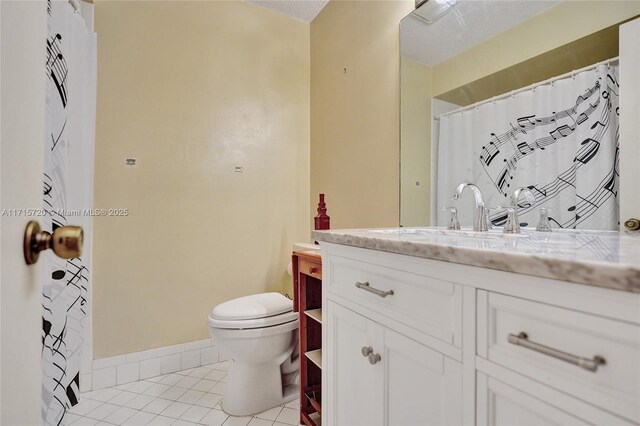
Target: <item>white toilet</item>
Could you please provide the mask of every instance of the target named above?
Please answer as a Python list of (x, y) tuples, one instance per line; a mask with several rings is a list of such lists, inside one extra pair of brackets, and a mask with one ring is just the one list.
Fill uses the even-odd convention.
[(214, 308), (208, 319), (209, 329), (214, 343), (229, 359), (229, 371), (223, 402), (223, 410), (229, 414), (239, 416), (255, 414), (297, 398), (297, 386), (298, 358), (297, 354), (298, 334), (298, 314), (293, 311), (293, 302), (279, 293), (264, 293), (239, 298), (222, 303)]

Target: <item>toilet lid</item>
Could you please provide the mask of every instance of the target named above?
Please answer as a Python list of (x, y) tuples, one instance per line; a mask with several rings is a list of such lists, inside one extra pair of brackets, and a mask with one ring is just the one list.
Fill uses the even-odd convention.
[(232, 321), (259, 319), (278, 315), (292, 311), (293, 307), (292, 301), (279, 293), (272, 292), (252, 295), (231, 300), (223, 303), (215, 307), (212, 312), (211, 318), (218, 320), (234, 320)]

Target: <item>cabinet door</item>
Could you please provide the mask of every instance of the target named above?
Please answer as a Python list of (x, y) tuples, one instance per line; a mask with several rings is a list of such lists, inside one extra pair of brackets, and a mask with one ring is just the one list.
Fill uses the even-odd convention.
[(380, 362), (384, 365), (384, 425), (462, 425), (462, 365), (427, 347), (389, 329), (383, 329), (384, 351)]
[(375, 323), (329, 300), (326, 307), (327, 311), (328, 342), (323, 342), (323, 351), (327, 357), (325, 377), (323, 404), (327, 419), (326, 424), (323, 417), (323, 424), (356, 426), (361, 425), (371, 426), (380, 424), (381, 414), (381, 389), (382, 367), (380, 363), (372, 365), (362, 353), (362, 347), (371, 347), (375, 350), (376, 332)]
[(587, 418), (579, 418), (550, 404), (502, 382), (492, 377), (478, 373), (477, 425), (529, 426), (550, 425), (574, 425), (595, 424)]

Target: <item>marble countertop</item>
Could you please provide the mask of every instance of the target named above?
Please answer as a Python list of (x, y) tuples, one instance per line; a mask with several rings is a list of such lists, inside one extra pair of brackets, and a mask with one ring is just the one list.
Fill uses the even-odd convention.
[(479, 233), (468, 230), (454, 231), (432, 228), (398, 228), (313, 231), (312, 236), (315, 240), (455, 263), (602, 287), (631, 292), (640, 293), (640, 233), (622, 233), (614, 231), (594, 231), (558, 230), (548, 233), (524, 229), (521, 234), (513, 235), (503, 234), (501, 230), (492, 230), (487, 233)]

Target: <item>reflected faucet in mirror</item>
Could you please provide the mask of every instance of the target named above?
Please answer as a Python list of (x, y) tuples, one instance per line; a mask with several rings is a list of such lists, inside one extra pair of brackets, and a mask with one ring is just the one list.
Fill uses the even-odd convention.
[(481, 191), (475, 184), (467, 182), (463, 182), (456, 187), (453, 194), (452, 200), (459, 200), (466, 188), (470, 188), (474, 195), (475, 203), (474, 225), (472, 230), (479, 232), (487, 232), (489, 228), (487, 216)]

